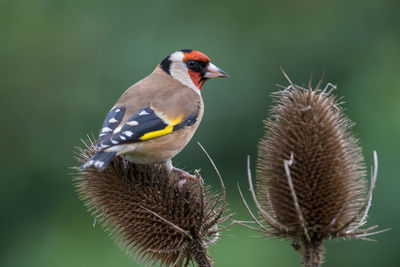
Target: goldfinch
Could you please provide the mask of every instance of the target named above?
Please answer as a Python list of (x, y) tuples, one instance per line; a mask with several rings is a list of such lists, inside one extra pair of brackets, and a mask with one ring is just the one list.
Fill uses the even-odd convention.
[(225, 72), (215, 66), (205, 54), (194, 50), (185, 49), (173, 53), (161, 61), (152, 73), (126, 90), (108, 113), (101, 128), (98, 139), (95, 145), (97, 153), (78, 169), (82, 171), (90, 167), (94, 167), (100, 171), (104, 170), (116, 156), (122, 156), (128, 161), (139, 164), (164, 163), (169, 171), (177, 171), (184, 176), (192, 176), (181, 169), (173, 167), (171, 159), (185, 147), (192, 137), (198, 127), (203, 115), (204, 107), (201, 91), (202, 86), (207, 79), (228, 76)]

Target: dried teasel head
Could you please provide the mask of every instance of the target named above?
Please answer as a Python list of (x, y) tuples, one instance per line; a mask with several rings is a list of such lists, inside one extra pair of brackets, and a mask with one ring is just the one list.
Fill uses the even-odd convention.
[[(199, 181), (188, 180), (183, 184), (180, 175), (173, 173), (168, 173), (163, 165), (135, 165), (117, 157), (108, 168), (101, 172), (91, 169), (78, 173), (75, 179), (78, 194), (96, 220), (102, 222), (106, 229), (120, 246), (147, 263), (163, 266), (185, 266), (194, 261), (200, 266), (212, 266), (212, 260), (207, 250), (208, 245), (214, 243), (218, 238), (220, 232), (230, 226), (221, 227), (219, 225), (231, 216), (222, 217), (225, 206), (225, 190), (221, 179), (222, 189), (218, 195), (211, 195), (209, 187), (203, 187), (199, 173), (195, 172)], [(78, 148), (77, 158), (79, 162), (86, 162), (95, 152), (90, 138), (83, 148)]]
[(245, 204), (254, 220), (259, 226), (258, 230), (268, 235), (293, 241), (293, 247), (302, 254), (304, 266), (319, 266), (322, 260), (323, 240), (341, 237), (367, 239), (368, 236), (379, 232), (370, 232), (378, 226), (360, 229), (365, 223), (371, 200), (377, 174), (377, 157), (374, 151), (375, 164), (371, 177), (370, 190), (366, 191), (365, 170), (362, 154), (357, 140), (350, 132), (353, 123), (345, 117), (342, 109), (332, 92), (335, 87), (329, 83), (324, 89), (320, 89), (321, 81), (314, 90), (309, 83), (308, 89), (293, 84), (285, 73), (290, 85), (274, 95), (277, 103), (272, 109), (270, 116), (265, 122), (266, 133), (259, 143), (256, 175), (257, 183), (257, 197), (251, 181), (250, 163), (248, 159), (248, 174), (251, 192), (261, 218), (261, 221), (253, 215), (244, 199)]

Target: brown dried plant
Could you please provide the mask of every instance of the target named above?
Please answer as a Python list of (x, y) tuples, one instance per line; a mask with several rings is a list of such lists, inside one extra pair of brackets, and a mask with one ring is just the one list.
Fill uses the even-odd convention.
[(309, 267), (321, 266), (324, 240), (342, 237), (372, 240), (367, 237), (387, 230), (371, 232), (377, 225), (366, 228), (360, 228), (365, 225), (377, 176), (378, 165), (376, 152), (374, 150), (374, 167), (371, 171), (371, 183), (367, 193), (365, 177), (366, 173), (360, 146), (358, 141), (350, 131), (353, 124), (344, 114), (336, 97), (332, 93), (334, 86), (329, 83), (323, 90), (320, 81), (315, 89), (311, 89), (311, 81), (306, 88), (293, 84), (284, 72), (284, 74), (291, 85), (274, 94), (277, 104), (271, 109), (270, 116), (264, 123), (266, 133), (259, 143), (256, 173), (257, 196), (254, 189), (251, 176), (250, 161), (248, 157), (248, 177), (251, 193), (261, 219), (259, 219), (252, 213), (241, 192), (242, 198), (257, 227), (252, 227), (247, 221), (241, 223), (268, 236), (291, 240), (293, 247), (301, 253), (303, 265)]
[[(220, 232), (231, 226), (220, 227), (220, 224), (229, 219), (231, 215), (222, 217), (225, 206), (225, 188), (218, 170), (215, 168), (220, 179), (222, 188), (219, 194), (215, 195), (210, 193), (210, 188), (203, 186), (199, 172), (195, 171), (198, 181), (187, 180), (184, 184), (177, 173), (168, 173), (164, 166), (159, 164), (147, 165), (135, 165), (118, 157), (102, 173), (93, 168), (77, 174), (75, 178), (77, 191), (91, 214), (104, 225), (106, 229), (119, 246), (143, 261), (153, 265), (160, 264), (160, 266), (187, 266), (194, 261), (200, 266), (213, 266), (213, 262), (207, 250), (209, 245), (216, 242)], [(80, 163), (85, 162), (95, 153), (90, 137), (88, 142), (84, 142), (84, 148), (78, 147), (77, 159)]]

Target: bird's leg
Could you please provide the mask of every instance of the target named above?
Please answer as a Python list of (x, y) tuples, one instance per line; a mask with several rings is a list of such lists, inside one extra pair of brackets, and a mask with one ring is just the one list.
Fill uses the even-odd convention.
[(181, 177), (181, 179), (178, 183), (180, 188), (181, 187), (185, 184), (187, 180), (191, 180), (195, 182), (198, 182), (200, 179), (200, 183), (203, 184), (204, 184), (204, 182), (202, 178), (191, 174), (181, 169), (173, 167), (172, 171), (174, 171), (178, 173)]
[(173, 167), (172, 171), (173, 171), (179, 174), (182, 178), (183, 179), (188, 179), (197, 180), (198, 178), (196, 176), (189, 173), (181, 169), (174, 167)]
[(181, 176), (181, 180), (179, 181), (179, 185), (183, 185), (188, 179), (190, 180), (197, 181), (198, 177), (187, 172), (181, 169), (177, 168), (172, 165), (172, 163), (171, 159), (170, 159), (166, 161), (165, 164), (166, 167), (169, 172), (173, 172), (172, 171), (177, 173)]

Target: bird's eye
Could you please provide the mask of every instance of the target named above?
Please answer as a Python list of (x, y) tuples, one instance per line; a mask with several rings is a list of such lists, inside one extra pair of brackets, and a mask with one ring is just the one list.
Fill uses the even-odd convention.
[(188, 62), (187, 60), (187, 66), (190, 68), (194, 68), (198, 63), (198, 62), (193, 60), (189, 60)]

